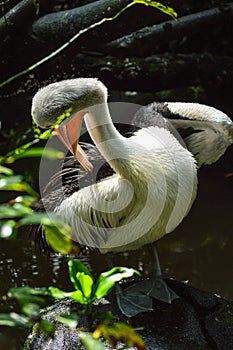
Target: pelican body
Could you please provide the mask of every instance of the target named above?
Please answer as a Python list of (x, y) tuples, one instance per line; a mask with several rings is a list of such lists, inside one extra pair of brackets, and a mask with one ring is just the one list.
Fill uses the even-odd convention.
[[(73, 228), (73, 238), (82, 244), (93, 247), (98, 247), (102, 253), (111, 251), (118, 252), (137, 249), (145, 244), (152, 243), (173, 230), (183, 219), (187, 214), (196, 196), (197, 182), (197, 167), (195, 155), (199, 166), (205, 163), (211, 163), (220, 157), (232, 141), (233, 128), (231, 120), (223, 113), (213, 108), (197, 104), (183, 103), (172, 103), (152, 105), (138, 112), (133, 122), (142, 127), (127, 139), (117, 131), (112, 122), (107, 103), (107, 89), (98, 79), (78, 78), (51, 84), (39, 90), (32, 100), (32, 116), (38, 126), (45, 128), (56, 124), (59, 116), (69, 109), (71, 110), (69, 118), (58, 128), (58, 134), (67, 147), (74, 155), (86, 171), (91, 171), (93, 167), (85, 153), (78, 145), (78, 139), (83, 118), (88, 131), (98, 150), (112, 169), (114, 174), (97, 183), (80, 189), (66, 198), (54, 208), (54, 212), (60, 215)], [(186, 143), (192, 154), (171, 130), (170, 126), (162, 115), (170, 117), (177, 129), (181, 128), (186, 129), (191, 127), (203, 131), (186, 137)], [(220, 133), (221, 142), (215, 142)]]
[[(132, 122), (141, 128), (127, 138), (120, 134), (113, 124), (107, 102), (107, 88), (95, 78), (78, 78), (50, 84), (38, 91), (32, 100), (32, 115), (35, 122), (39, 127), (46, 128), (56, 124), (59, 117), (69, 109), (69, 116), (57, 129), (58, 136), (82, 166), (86, 173), (92, 173), (96, 166), (88, 158), (88, 154), (95, 153), (97, 158), (104, 158), (108, 167), (107, 176), (96, 183), (83, 186), (78, 185), (76, 190), (53, 204), (53, 210), (71, 226), (73, 233), (73, 238), (83, 245), (98, 248), (101, 253), (135, 250), (147, 244), (151, 244), (176, 228), (188, 213), (196, 196), (197, 188), (197, 168), (204, 164), (210, 164), (217, 160), (233, 142), (233, 124), (226, 114), (212, 107), (191, 103), (155, 103), (141, 109), (137, 113)], [(79, 147), (78, 140), (83, 119), (95, 146), (91, 146), (87, 154)], [(175, 129), (182, 134), (182, 139)], [(75, 180), (73, 174), (71, 184)]]

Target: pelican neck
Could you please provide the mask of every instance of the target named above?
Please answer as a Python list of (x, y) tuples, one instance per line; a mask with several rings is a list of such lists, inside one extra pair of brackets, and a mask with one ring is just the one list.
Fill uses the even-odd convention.
[(109, 140), (120, 139), (124, 138), (117, 130), (114, 125), (111, 118), (107, 103), (103, 103), (90, 107), (84, 117), (85, 122), (88, 131), (97, 148), (99, 144), (100, 144)]

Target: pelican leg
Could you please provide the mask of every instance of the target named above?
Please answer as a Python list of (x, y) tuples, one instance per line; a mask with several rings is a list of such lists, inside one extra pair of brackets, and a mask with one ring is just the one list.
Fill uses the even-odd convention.
[[(120, 286), (119, 283), (116, 283), (115, 288), (115, 293), (117, 301), (118, 306), (121, 312), (128, 317), (131, 317), (141, 312), (151, 311), (153, 310), (152, 305), (152, 298), (142, 293), (138, 293), (137, 289), (133, 288), (136, 284), (136, 286), (141, 283), (137, 283), (131, 287), (127, 288), (123, 290)], [(106, 253), (106, 257), (107, 263), (110, 268), (114, 267), (114, 253)], [(131, 293), (131, 289), (132, 287), (132, 291)]]
[(160, 265), (156, 247), (154, 243), (148, 245), (148, 248), (151, 254), (152, 260), (152, 278), (146, 281), (145, 282), (144, 286), (147, 285), (147, 294), (152, 297), (156, 299), (167, 303), (171, 303), (175, 299), (179, 298), (177, 294), (171, 289), (163, 279)]
[(119, 308), (122, 313), (128, 317), (131, 317), (136, 315), (141, 312), (145, 312), (152, 311), (153, 309), (153, 302), (151, 297), (143, 293), (142, 293), (140, 289), (138, 291), (137, 287), (140, 282), (139, 282), (130, 287), (123, 290), (122, 289), (119, 284), (116, 284), (115, 289), (116, 289), (116, 293), (117, 303)]
[(120, 309), (122, 313), (129, 317), (135, 316), (137, 314), (141, 312), (147, 312), (153, 310), (153, 298), (167, 303), (171, 303), (175, 299), (179, 298), (175, 292), (166, 284), (162, 277), (160, 265), (156, 248), (154, 244), (150, 244), (148, 247), (150, 251), (152, 259), (152, 276), (147, 280), (136, 283), (130, 287), (122, 290), (118, 283), (116, 286), (116, 292), (117, 302)]
[(114, 266), (114, 253), (110, 252), (106, 253), (106, 261), (109, 268), (113, 268)]

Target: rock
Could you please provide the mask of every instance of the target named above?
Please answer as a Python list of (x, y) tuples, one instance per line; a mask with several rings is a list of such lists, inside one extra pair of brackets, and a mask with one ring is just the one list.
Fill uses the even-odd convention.
[[(144, 339), (148, 350), (185, 350), (189, 349), (196, 350), (228, 350), (233, 349), (233, 302), (227, 301), (215, 295), (198, 290), (186, 284), (171, 280), (167, 280), (167, 284), (181, 297), (168, 304), (154, 300), (154, 311), (138, 314), (130, 319), (130, 324), (136, 328), (141, 327), (144, 329), (140, 332)], [(32, 334), (27, 338), (25, 349), (30, 350), (40, 349), (47, 350), (64, 350), (83, 349), (79, 341), (77, 330), (70, 329), (56, 320), (56, 315), (67, 313), (81, 307), (75, 301), (67, 299), (56, 303), (42, 311), (42, 317), (49, 321), (56, 326), (56, 331), (53, 339), (46, 334), (36, 332), (36, 326)], [(121, 314), (116, 304), (113, 292), (108, 301), (101, 301), (96, 307), (101, 313), (110, 309), (120, 322), (125, 322), (129, 320)], [(80, 323), (79, 327), (86, 326), (84, 318)], [(131, 347), (131, 350), (136, 349)]]
[(214, 312), (206, 316), (204, 323), (207, 333), (217, 346), (216, 349), (233, 350), (233, 304), (226, 301), (221, 301), (219, 305)]

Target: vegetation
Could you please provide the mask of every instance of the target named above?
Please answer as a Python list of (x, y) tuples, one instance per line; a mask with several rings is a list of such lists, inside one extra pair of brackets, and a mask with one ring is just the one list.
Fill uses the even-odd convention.
[[(79, 332), (80, 340), (87, 349), (106, 349), (101, 339), (107, 340), (110, 345), (115, 346), (119, 342), (135, 346), (139, 350), (145, 349), (144, 341), (130, 326), (114, 321), (114, 316), (110, 311), (103, 314), (98, 313), (93, 306), (94, 302), (106, 296), (111, 291), (115, 284), (124, 278), (128, 278), (139, 272), (133, 269), (121, 267), (115, 267), (108, 271), (100, 274), (96, 281), (87, 267), (80, 260), (72, 260), (68, 261), (70, 279), (74, 286), (75, 290), (70, 292), (61, 290), (54, 286), (39, 288), (34, 288), (27, 286), (9, 289), (7, 296), (2, 297), (3, 301), (16, 299), (21, 309), (21, 313), (11, 312), (0, 315), (0, 326), (19, 327), (29, 329), (33, 328), (40, 332), (46, 332), (53, 336), (55, 329), (53, 325), (41, 317), (41, 309), (47, 306), (49, 302), (69, 297), (83, 306), (74, 313), (67, 315), (58, 316), (57, 320), (72, 328), (78, 328), (80, 316), (86, 316), (87, 326)], [(74, 248), (74, 243), (71, 238), (71, 229), (61, 219), (52, 213), (40, 212), (35, 211), (35, 204), (39, 199), (39, 195), (25, 179), (22, 175), (16, 174), (9, 166), (16, 162), (29, 157), (39, 157), (44, 156), (51, 160), (65, 156), (61, 152), (50, 148), (36, 147), (39, 138), (46, 139), (52, 135), (52, 129), (42, 134), (39, 129), (35, 129), (35, 133), (38, 138), (11, 151), (0, 157), (0, 191), (7, 192), (9, 197), (7, 201), (0, 204), (0, 239), (15, 239), (19, 228), (30, 225), (42, 225), (48, 244), (56, 251), (65, 255), (69, 254)]]
[(70, 228), (62, 222), (60, 218), (54, 215), (45, 213), (36, 213), (33, 207), (34, 207), (35, 202), (39, 200), (39, 194), (33, 189), (29, 183), (25, 181), (23, 175), (16, 175), (9, 165), (20, 159), (30, 157), (39, 157), (43, 154), (46, 158), (53, 159), (63, 157), (62, 153), (51, 148), (47, 150), (41, 147), (30, 147), (35, 144), (34, 140), (8, 153), (4, 156), (0, 156), (0, 191), (10, 191), (11, 196), (7, 203), (0, 204), (0, 238), (15, 238), (18, 229), (23, 226), (32, 225), (42, 225), (48, 242), (54, 250), (67, 255), (72, 249), (72, 245), (70, 235)]
[[(34, 325), (35, 332), (46, 332), (53, 336), (55, 329), (54, 325), (42, 318), (40, 312), (42, 307), (44, 308), (48, 303), (48, 299), (53, 299), (57, 300), (69, 297), (82, 305), (82, 307), (77, 309), (77, 312), (57, 316), (58, 321), (74, 329), (78, 329), (79, 333), (80, 340), (88, 350), (95, 348), (101, 350), (106, 348), (100, 338), (107, 340), (109, 344), (115, 347), (119, 341), (135, 347), (140, 350), (144, 350), (145, 346), (144, 342), (140, 335), (136, 333), (136, 331), (126, 324), (115, 322), (113, 314), (109, 311), (103, 314), (96, 311), (93, 306), (94, 302), (108, 295), (116, 283), (124, 278), (128, 278), (138, 272), (133, 269), (120, 267), (115, 267), (108, 271), (100, 274), (96, 282), (89, 269), (78, 259), (68, 261), (70, 279), (72, 282), (75, 290), (70, 292), (63, 291), (53, 286), (46, 288), (33, 288), (26, 286), (10, 289), (8, 293), (8, 298), (17, 300), (21, 308), (21, 314), (11, 312), (8, 314), (0, 314), (0, 325), (15, 327), (23, 327), (31, 329)], [(87, 327), (80, 326), (80, 331), (78, 328), (80, 317), (85, 317), (87, 321)]]

